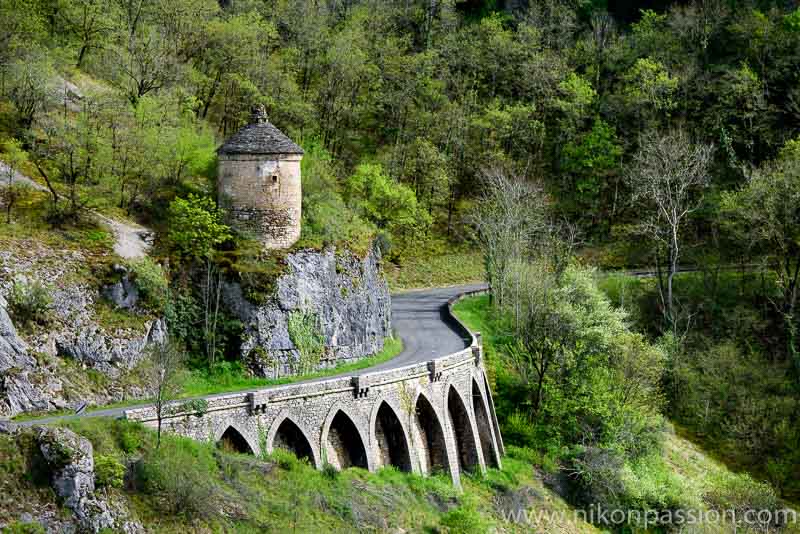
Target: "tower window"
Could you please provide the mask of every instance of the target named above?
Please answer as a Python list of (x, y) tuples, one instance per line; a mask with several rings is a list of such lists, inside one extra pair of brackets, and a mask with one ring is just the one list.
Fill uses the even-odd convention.
[(273, 183), (277, 183), (278, 181), (278, 176), (276, 175), (272, 175), (272, 181)]

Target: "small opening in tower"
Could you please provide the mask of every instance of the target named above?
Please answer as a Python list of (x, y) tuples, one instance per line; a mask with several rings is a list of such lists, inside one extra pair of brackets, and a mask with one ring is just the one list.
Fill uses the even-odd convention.
[(272, 181), (273, 183), (277, 183), (278, 179), (278, 176), (277, 175), (273, 175), (272, 177)]

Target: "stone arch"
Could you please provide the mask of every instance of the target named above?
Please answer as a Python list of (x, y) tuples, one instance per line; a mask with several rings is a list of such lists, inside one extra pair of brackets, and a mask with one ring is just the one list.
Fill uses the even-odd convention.
[(481, 465), (478, 452), (478, 447), (473, 430), (472, 421), (465, 403), (454, 385), (450, 384), (446, 391), (446, 406), (448, 422), (451, 429), (456, 447), (456, 454), (460, 470), (473, 472), (480, 469)]
[(255, 455), (257, 448), (252, 445), (242, 432), (241, 432), (233, 425), (228, 425), (216, 440), (217, 446), (226, 450), (239, 453)]
[(372, 471), (373, 467), (372, 459), (367, 452), (367, 442), (364, 438), (362, 431), (356, 423), (358, 419), (353, 417), (344, 405), (338, 402), (330, 409), (323, 428), (321, 446), (324, 453), (325, 461), (340, 470), (352, 467), (358, 467)]
[(493, 442), (493, 432), (484, 397), (477, 382), (473, 376), (471, 381), (472, 391), (472, 398), (473, 412), (475, 416), (475, 421), (483, 455), (484, 464), (488, 467), (498, 467), (498, 462), (494, 453), (495, 449)]
[(504, 445), (500, 431), (491, 390), (485, 371), (481, 373), (483, 380), (490, 420), (494, 431), (495, 440), (497, 447), (497, 453), (498, 457), (504, 454)]
[(441, 421), (433, 405), (424, 393), (420, 392), (417, 397), (415, 404), (415, 427), (418, 438), (417, 446), (421, 473), (426, 474), (431, 474), (437, 471), (450, 473), (455, 478), (456, 474), (451, 473), (450, 464), (448, 456), (447, 443)]
[(306, 458), (316, 468), (320, 467), (318, 451), (312, 446), (312, 441), (308, 439), (308, 434), (301, 424), (284, 410), (274, 421), (267, 435), (267, 452), (273, 452), (277, 447), (292, 452), (300, 459)]
[(375, 451), (375, 467), (388, 466), (393, 466), (402, 471), (410, 472), (414, 470), (414, 465), (411, 460), (411, 448), (406, 427), (394, 409), (386, 399), (381, 398), (374, 406), (370, 419), (371, 438)]

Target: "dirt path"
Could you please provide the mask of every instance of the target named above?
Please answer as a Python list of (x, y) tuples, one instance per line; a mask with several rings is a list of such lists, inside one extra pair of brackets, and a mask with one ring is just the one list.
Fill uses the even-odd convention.
[(152, 235), (151, 231), (142, 227), (136, 227), (94, 212), (94, 214), (100, 222), (109, 228), (115, 234), (114, 252), (121, 257), (127, 259), (135, 259), (145, 257), (150, 247), (147, 239)]
[[(15, 170), (12, 179), (12, 183), (25, 185), (39, 191), (43, 191), (48, 192), (48, 189), (26, 176)], [(0, 161), (0, 176), (2, 176), (2, 185), (7, 185), (7, 174), (10, 168), (4, 162)]]
[[(114, 252), (121, 257), (127, 259), (136, 259), (146, 256), (150, 246), (147, 239), (153, 234), (150, 230), (113, 219), (96, 212), (92, 212), (99, 222), (112, 231), (115, 237)], [(39, 191), (50, 192), (47, 188), (16, 170), (12, 178), (13, 183), (27, 186)], [(3, 178), (1, 185), (5, 184), (9, 167), (4, 162), (0, 161), (0, 174)]]

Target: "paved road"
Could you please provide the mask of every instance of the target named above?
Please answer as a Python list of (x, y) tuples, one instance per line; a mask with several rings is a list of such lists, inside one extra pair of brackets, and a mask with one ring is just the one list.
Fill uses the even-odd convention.
[[(469, 285), (417, 290), (392, 295), (392, 321), (395, 332), (403, 340), (403, 350), (401, 354), (390, 360), (369, 368), (343, 373), (346, 377), (401, 367), (459, 351), (468, 346), (470, 341), (462, 336), (452, 324), (447, 312), (447, 300), (464, 292), (485, 288), (484, 284)], [(82, 417), (120, 417), (127, 407), (118, 407), (94, 411), (80, 415), (57, 416), (21, 422), (22, 427), (49, 423)], [(342, 375), (335, 375), (295, 383), (309, 383), (325, 381)], [(226, 394), (216, 394), (197, 398), (212, 399)]]

